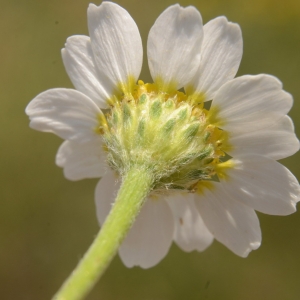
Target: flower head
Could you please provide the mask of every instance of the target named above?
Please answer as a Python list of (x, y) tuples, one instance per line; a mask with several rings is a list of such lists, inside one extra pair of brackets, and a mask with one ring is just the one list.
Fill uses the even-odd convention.
[[(295, 212), (300, 192), (298, 181), (287, 169), (276, 161), (294, 154), (299, 148), (299, 142), (294, 133), (292, 121), (287, 115), (292, 105), (292, 96), (283, 90), (281, 82), (271, 75), (242, 76), (234, 79), (242, 57), (242, 37), (240, 27), (223, 17), (215, 18), (203, 26), (200, 13), (193, 7), (170, 6), (158, 18), (149, 33), (147, 47), (148, 62), (153, 83), (145, 83), (138, 79), (141, 71), (143, 53), (141, 39), (137, 26), (126, 10), (111, 2), (104, 2), (98, 7), (92, 4), (88, 7), (88, 24), (90, 36), (73, 36), (68, 38), (62, 53), (63, 61), (67, 72), (76, 89), (53, 89), (42, 93), (32, 100), (25, 111), (31, 118), (30, 127), (41, 131), (52, 132), (66, 140), (58, 150), (56, 164), (64, 168), (64, 175), (71, 180), (98, 177), (102, 177), (96, 188), (96, 203), (98, 220), (102, 225), (113, 203), (120, 178), (134, 166), (143, 166), (153, 174), (153, 185), (152, 190), (137, 219), (119, 250), (123, 262), (130, 267), (138, 265), (146, 269), (156, 264), (166, 255), (173, 240), (185, 251), (203, 251), (216, 239), (238, 255), (245, 257), (250, 251), (259, 247), (261, 242), (261, 233), (258, 219), (254, 210), (269, 214), (286, 215)], [(212, 100), (210, 109), (205, 103)]]

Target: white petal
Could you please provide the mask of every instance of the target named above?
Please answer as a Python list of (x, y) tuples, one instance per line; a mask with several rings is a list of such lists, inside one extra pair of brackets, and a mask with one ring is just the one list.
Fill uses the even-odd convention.
[(96, 212), (98, 221), (101, 226), (103, 225), (106, 218), (115, 200), (116, 196), (120, 186), (120, 182), (118, 178), (114, 172), (110, 170), (107, 170), (106, 174), (104, 175), (98, 183), (95, 190), (95, 196)]
[(220, 184), (216, 182), (212, 190), (206, 189), (203, 191), (203, 195), (199, 195), (195, 196), (195, 203), (204, 222), (207, 227), (217, 240), (222, 243), (237, 255), (244, 257), (248, 255), (250, 251), (259, 248), (261, 241), (261, 234), (259, 221), (254, 210), (230, 197), (222, 188)]
[(97, 68), (101, 71), (105, 72), (115, 86), (123, 85), (123, 91), (129, 88), (128, 83), (129, 79), (136, 81), (139, 76), (142, 66), (143, 52), (141, 38), (137, 27), (134, 21), (131, 17), (128, 12), (115, 3), (105, 1), (98, 7), (93, 4), (90, 4), (88, 10), (88, 24), (94, 56)]
[(226, 130), (233, 136), (236, 134), (260, 130), (265, 127), (270, 126), (282, 117), (287, 114), (291, 107), (293, 102), (292, 96), (288, 93), (282, 90), (282, 83), (276, 78), (269, 75), (262, 74), (254, 76), (247, 75), (233, 79), (221, 87), (218, 91), (213, 101), (211, 109), (218, 111), (219, 125)]
[(224, 17), (218, 17), (204, 25), (204, 38), (201, 50), (201, 63), (191, 84), (192, 88), (197, 92), (205, 95), (205, 100), (209, 100), (213, 99), (216, 92), (223, 84), (235, 77), (241, 61), (243, 50), (243, 43), (241, 30), (238, 24), (231, 23)]
[(171, 208), (175, 222), (174, 240), (182, 250), (189, 252), (195, 250), (202, 251), (206, 249), (213, 241), (213, 237), (206, 227), (196, 207), (195, 208), (194, 200), (192, 194), (178, 194), (173, 196), (168, 199), (168, 203)]
[[(178, 89), (189, 83), (196, 71), (200, 62), (200, 53), (203, 36), (203, 28), (201, 14), (193, 7), (182, 8), (177, 4), (168, 8), (159, 16), (149, 33), (147, 47), (149, 67), (153, 80), (163, 85), (159, 88), (163, 90), (168, 90), (170, 85), (175, 85), (174, 88)], [(164, 83), (160, 83), (161, 79)]]
[(109, 86), (109, 82), (105, 78), (104, 74), (97, 74), (95, 67), (93, 55), (91, 47), (90, 38), (86, 36), (72, 36), (68, 38), (64, 49), (62, 49), (62, 56), (65, 67), (68, 74), (73, 84), (77, 90), (83, 93), (93, 100), (100, 108), (107, 108), (106, 100), (111, 97), (111, 91), (112, 87)]
[(58, 88), (45, 91), (37, 96), (30, 102), (26, 108), (26, 114), (31, 118), (30, 127), (39, 131), (50, 132), (54, 133), (64, 139), (76, 140), (83, 142), (93, 139), (97, 136), (95, 129), (99, 126), (98, 121), (98, 116), (101, 111), (91, 99), (76, 90)]
[(296, 204), (300, 199), (300, 189), (298, 181), (290, 171), (282, 165), (272, 159), (258, 155), (247, 154), (233, 160), (234, 167), (226, 170), (227, 180), (221, 183), (226, 191), (235, 199), (240, 201), (257, 210), (267, 214), (278, 215), (287, 215), (296, 211)]
[(67, 179), (72, 180), (80, 180), (86, 178), (97, 178), (103, 176), (106, 167), (105, 163), (105, 159), (106, 155), (102, 148), (103, 146), (99, 136), (99, 139), (94, 141), (82, 144), (77, 143), (72, 141), (65, 141), (60, 147), (56, 156), (56, 164), (64, 169), (64, 174)]
[(168, 252), (172, 242), (174, 227), (174, 223), (171, 211), (165, 200), (161, 199), (154, 199), (148, 198), (129, 233), (125, 239), (119, 250), (119, 253), (122, 260), (127, 267), (139, 266), (143, 268), (149, 268), (160, 262)]
[(246, 153), (258, 154), (266, 156), (272, 158), (276, 160), (285, 158), (294, 154), (299, 150), (299, 141), (296, 136), (294, 132), (293, 122), (288, 116), (284, 116), (276, 122), (269, 127), (263, 128), (261, 130), (243, 133), (241, 133), (231, 138), (229, 135), (229, 143), (232, 148), (228, 153), (234, 157)]

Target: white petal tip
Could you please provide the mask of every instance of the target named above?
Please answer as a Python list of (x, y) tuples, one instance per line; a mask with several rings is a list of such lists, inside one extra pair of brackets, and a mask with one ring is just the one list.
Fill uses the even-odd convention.
[[(88, 11), (94, 10), (98, 8), (99, 7), (101, 6), (96, 6), (95, 4), (91, 3), (90, 3), (88, 7)], [(104, 3), (103, 1), (102, 6)]]
[(246, 252), (242, 253), (244, 254), (238, 255), (243, 258), (247, 258), (249, 254), (252, 250), (253, 249), (247, 249)]
[(201, 20), (202, 22), (202, 18), (200, 12), (193, 6), (191, 6), (183, 7), (177, 4), (177, 5), (173, 6), (180, 11), (178, 12), (180, 12), (178, 16), (181, 18), (186, 18), (190, 21), (194, 18), (196, 18), (197, 21)]
[(242, 32), (240, 27), (239, 24), (232, 22), (228, 21), (228, 20), (225, 16), (221, 16), (209, 21), (212, 23), (218, 24), (218, 27), (223, 29), (222, 30), (225, 32), (230, 33), (231, 40), (232, 39), (238, 39), (242, 44)]
[(227, 16), (220, 16), (214, 19), (215, 20), (219, 20), (217, 21), (221, 23), (220, 24), (232, 26), (233, 24), (233, 27), (237, 27), (240, 28), (240, 26), (236, 23), (230, 21), (225, 17)]
[(32, 120), (31, 122), (30, 120), (29, 126), (30, 128), (35, 130), (42, 131), (43, 131), (43, 127), (42, 124), (38, 123), (34, 120)]
[(115, 3), (108, 1), (104, 1), (98, 6), (92, 3), (89, 4), (88, 9), (88, 13), (93, 12), (100, 11), (106, 8), (107, 9), (114, 8), (112, 7), (116, 8), (116, 7), (124, 9), (122, 7)]
[(30, 115), (34, 112), (35, 102), (36, 102), (34, 98), (33, 100), (31, 100), (28, 104), (25, 109), (25, 113), (30, 117)]
[(261, 242), (257, 241), (259, 242), (256, 242), (250, 243), (251, 250), (255, 250), (259, 248), (261, 244)]
[(262, 242), (252, 242), (254, 243), (250, 243), (249, 248), (246, 249), (244, 253), (243, 253), (239, 255), (243, 258), (247, 258), (251, 251), (256, 250), (260, 247), (261, 243)]
[(295, 213), (297, 210), (297, 206), (296, 206), (299, 201), (300, 201), (299, 197), (298, 199), (290, 203), (291, 204), (288, 211), (283, 215), (289, 215)]
[(123, 261), (121, 257), (121, 259), (122, 261), (127, 268), (139, 267), (143, 269), (148, 269), (153, 267), (160, 263), (161, 260), (157, 262), (149, 264), (148, 263), (144, 264), (143, 262), (139, 264), (140, 263), (127, 263), (124, 259)]
[(297, 138), (296, 136), (297, 142), (295, 142), (295, 151), (296, 149), (295, 154), (298, 150), (299, 152), (300, 146), (300, 142)]

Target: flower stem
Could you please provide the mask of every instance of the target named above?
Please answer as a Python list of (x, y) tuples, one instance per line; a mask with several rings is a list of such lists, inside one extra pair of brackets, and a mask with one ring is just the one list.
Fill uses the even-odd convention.
[(97, 281), (103, 274), (117, 252), (119, 247), (140, 211), (146, 197), (150, 191), (153, 183), (153, 177), (150, 171), (143, 168), (133, 168), (124, 176), (123, 181), (115, 202), (102, 228), (96, 237), (93, 243), (75, 269), (52, 300), (79, 300), (84, 298), (94, 286)]

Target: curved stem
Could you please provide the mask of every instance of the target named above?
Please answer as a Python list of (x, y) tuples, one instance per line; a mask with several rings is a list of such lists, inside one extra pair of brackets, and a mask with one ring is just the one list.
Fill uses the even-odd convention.
[(103, 274), (117, 252), (120, 245), (131, 227), (143, 204), (145, 198), (150, 191), (153, 183), (153, 176), (149, 171), (142, 168), (133, 168), (125, 176), (115, 202), (103, 226), (93, 243), (75, 269), (60, 289), (53, 298), (53, 300), (79, 300), (84, 298)]

